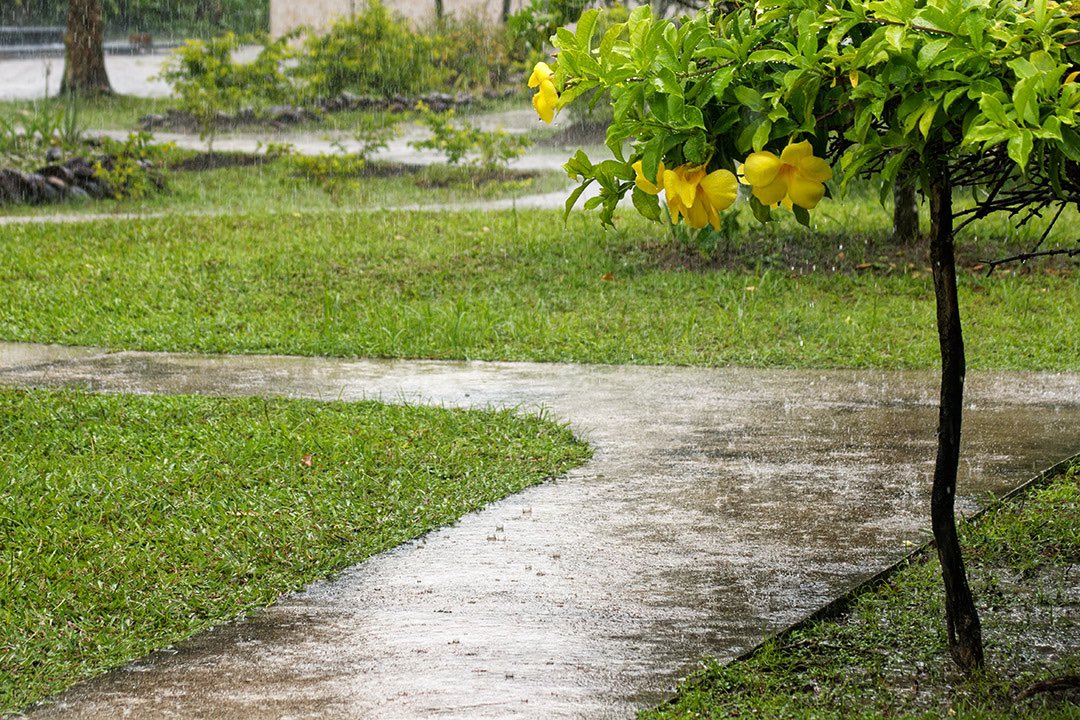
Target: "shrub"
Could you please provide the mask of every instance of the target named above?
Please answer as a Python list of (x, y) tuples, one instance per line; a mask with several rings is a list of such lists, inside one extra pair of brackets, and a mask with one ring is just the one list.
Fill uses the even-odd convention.
[(105, 154), (94, 165), (94, 176), (110, 188), (114, 197), (140, 199), (165, 188), (164, 166), (173, 147), (172, 143), (154, 144), (152, 135), (144, 132), (132, 132), (123, 143), (104, 137), (102, 148)]
[[(188, 40), (168, 58), (160, 77), (172, 85), (174, 96), (180, 101), (180, 108), (196, 117), (202, 126), (204, 135), (211, 135), (218, 113), (235, 113), (244, 108), (250, 108), (258, 112), (272, 105), (284, 103), (293, 96), (293, 87), (283, 68), (294, 52), (288, 46), (293, 35), (271, 40), (265, 35), (240, 38), (231, 32), (209, 40)], [(232, 54), (239, 48), (241, 41), (258, 43), (263, 46), (257, 57), (250, 63), (236, 62)]]
[(302, 83), (303, 95), (310, 100), (339, 96), (344, 91), (389, 97), (398, 94), (414, 94), (434, 83), (436, 72), (432, 57), (432, 38), (415, 33), (405, 21), (395, 16), (377, 0), (373, 0), (363, 12), (335, 23), (326, 35), (308, 37), (294, 74)]
[(461, 89), (495, 86), (506, 81), (511, 70), (507, 34), (504, 27), (477, 13), (468, 13), (460, 16), (447, 16), (436, 23), (428, 33), (432, 42), (431, 55), (436, 71), (433, 79), (439, 79), (443, 86)]

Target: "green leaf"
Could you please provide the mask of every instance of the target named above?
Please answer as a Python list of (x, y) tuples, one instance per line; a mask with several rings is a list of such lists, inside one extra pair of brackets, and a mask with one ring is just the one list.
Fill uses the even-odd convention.
[(599, 15), (598, 9), (591, 9), (582, 13), (577, 23), (577, 27), (575, 35), (579, 46), (586, 52), (590, 51), (592, 38), (595, 31)]
[(593, 165), (584, 151), (579, 149), (563, 166), (570, 178), (574, 179), (591, 177)]
[(642, 216), (650, 220), (659, 222), (661, 219), (661, 210), (658, 197), (649, 193), (642, 191), (638, 186), (633, 187), (632, 197), (633, 205)]
[(939, 106), (938, 104), (931, 104), (923, 113), (918, 124), (919, 129), (924, 138), (928, 139), (929, 135), (936, 112)]
[(699, 132), (692, 135), (683, 146), (683, 154), (686, 161), (693, 164), (703, 164), (707, 159), (707, 154), (708, 150), (706, 138), (704, 132)]
[(564, 222), (567, 220), (569, 215), (577, 201), (585, 190), (594, 180), (589, 179), (574, 189), (568, 197), (565, 203), (565, 207), (563, 217)]
[(938, 39), (927, 43), (920, 49), (917, 62), (919, 69), (924, 71), (932, 65), (939, 54), (949, 46), (950, 42), (948, 39)]
[(1010, 124), (1004, 108), (1001, 102), (995, 96), (988, 94), (983, 94), (979, 100), (980, 109), (987, 118), (996, 123), (1003, 126)]
[(656, 178), (663, 152), (663, 146), (665, 138), (662, 136), (657, 136), (647, 142), (644, 146), (642, 154), (642, 171), (646, 178), (651, 179)]
[(771, 49), (754, 51), (747, 59), (746, 62), (751, 64), (758, 63), (776, 62), (790, 64), (792, 63), (792, 55), (786, 51)]
[(808, 228), (811, 228), (810, 218), (810, 214), (808, 210), (798, 205), (793, 205), (792, 208), (795, 219), (801, 225)]
[(905, 36), (905, 28), (901, 26), (889, 26), (885, 32), (885, 36), (888, 43), (898, 52), (903, 52), (903, 43)]
[(755, 152), (762, 150), (769, 141), (773, 124), (770, 120), (764, 119), (759, 124), (754, 132), (752, 139), (752, 146)]
[(1023, 129), (1020, 130), (1009, 139), (1007, 145), (1007, 151), (1010, 158), (1016, 162), (1021, 171), (1025, 171), (1033, 146), (1033, 139), (1031, 131)]
[(741, 85), (734, 88), (734, 92), (739, 102), (755, 112), (761, 112), (764, 106), (761, 94), (756, 90), (748, 86)]
[(749, 201), (751, 209), (755, 217), (759, 222), (764, 223), (770, 222), (772, 218), (771, 217), (770, 209), (766, 206), (755, 196), (751, 195)]
[(710, 87), (713, 97), (722, 100), (725, 91), (732, 81), (736, 69), (732, 67), (724, 67), (716, 71), (713, 75), (710, 81)]

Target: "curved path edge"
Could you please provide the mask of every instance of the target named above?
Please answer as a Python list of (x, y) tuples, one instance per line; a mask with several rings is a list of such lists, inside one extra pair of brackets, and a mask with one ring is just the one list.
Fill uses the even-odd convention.
[[(529, 363), (404, 361), (125, 352), (0, 343), (0, 384), (15, 386), (79, 386), (102, 392), (192, 393), (425, 402), (455, 407), (543, 408), (595, 446), (594, 460), (569, 475), (501, 500), (451, 526), (389, 551), (253, 614), (74, 688), (31, 713), (35, 718), (139, 718), (624, 717), (663, 699), (703, 654), (730, 659), (832, 601), (922, 544), (934, 440), (936, 381), (933, 372), (588, 366)], [(1080, 374), (990, 372), (969, 374), (959, 511), (967, 514), (1080, 448)]]

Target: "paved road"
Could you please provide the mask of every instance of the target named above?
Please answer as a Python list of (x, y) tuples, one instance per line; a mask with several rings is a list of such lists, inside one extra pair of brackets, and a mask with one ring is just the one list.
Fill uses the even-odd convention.
[[(0, 59), (0, 100), (44, 98), (47, 89), (50, 95), (58, 94), (64, 66), (64, 59), (55, 57)], [(170, 95), (170, 87), (165, 83), (155, 79), (167, 54), (159, 53), (151, 55), (106, 55), (106, 68), (115, 91), (122, 94), (146, 97), (162, 97)]]
[[(595, 445), (595, 459), (574, 473), (494, 504), (455, 525), (377, 557), (238, 623), (222, 627), (76, 688), (31, 716), (35, 718), (504, 718), (625, 717), (662, 699), (702, 654), (730, 658), (824, 604), (924, 541), (937, 394), (932, 373), (579, 366), (554, 364), (376, 361), (254, 356), (217, 357), (0, 344), (0, 384), (79, 385), (102, 391), (278, 396), (426, 402), (458, 407), (544, 408)], [(1000, 493), (1080, 449), (1080, 375), (1029, 373), (974, 373), (970, 377), (959, 509), (970, 513), (988, 493)]]

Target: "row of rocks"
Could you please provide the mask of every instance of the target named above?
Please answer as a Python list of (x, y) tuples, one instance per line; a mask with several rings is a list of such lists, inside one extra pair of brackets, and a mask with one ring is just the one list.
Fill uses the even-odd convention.
[[(420, 101), (434, 112), (444, 112), (449, 109), (467, 106), (476, 102), (479, 96), (469, 93), (450, 94), (434, 92), (412, 97), (405, 96), (381, 97), (358, 95), (346, 92), (336, 97), (320, 100), (313, 108), (284, 105), (270, 107), (260, 110), (251, 107), (245, 108), (234, 114), (219, 112), (214, 116), (214, 127), (218, 129), (233, 129), (243, 126), (262, 124), (280, 127), (319, 119), (324, 113), (348, 111), (371, 111), (402, 112), (414, 109)], [(187, 132), (198, 132), (203, 128), (199, 118), (189, 112), (170, 108), (163, 114), (150, 114), (139, 119), (143, 130), (169, 130)], [(498, 99), (514, 94), (517, 90), (510, 88), (505, 90), (485, 90), (480, 97), (487, 99)]]
[[(12, 168), (0, 168), (0, 204), (22, 204), (39, 205), (71, 200), (102, 199), (116, 196), (115, 189), (95, 172), (94, 162), (84, 157), (74, 157), (62, 163), (49, 164), (33, 172), (27, 172)], [(115, 160), (109, 156), (103, 156), (95, 160), (109, 170)], [(163, 186), (163, 181), (157, 174), (150, 172), (159, 188)], [(142, 163), (145, 170), (152, 171), (152, 167)]]

